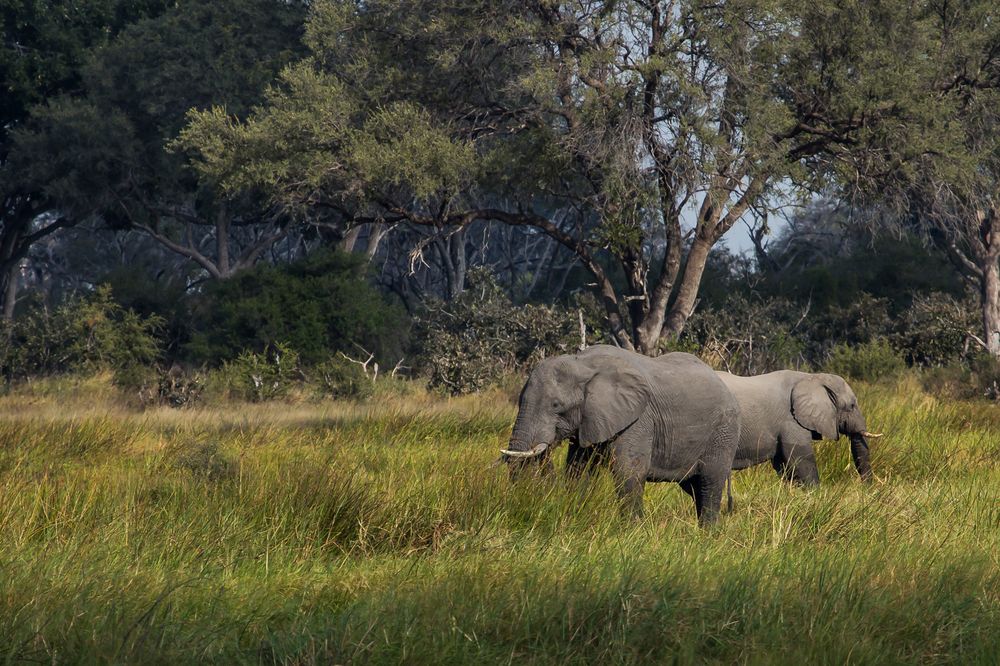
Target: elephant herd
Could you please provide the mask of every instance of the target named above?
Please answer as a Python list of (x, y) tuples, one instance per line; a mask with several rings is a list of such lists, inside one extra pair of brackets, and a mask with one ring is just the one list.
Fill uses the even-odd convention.
[(714, 370), (696, 357), (685, 353), (670, 353), (654, 358), (606, 345), (597, 345), (575, 354), (544, 359), (533, 369), (519, 397), (519, 409), (508, 447), (500, 453), (514, 477), (528, 464), (551, 465), (550, 453), (562, 440), (569, 440), (566, 469), (568, 476), (591, 474), (601, 465), (609, 466), (625, 512), (641, 516), (644, 482), (675, 481), (693, 498), (699, 522), (705, 526), (718, 518), (722, 496), (731, 471), (769, 462), (783, 479), (807, 486), (820, 483), (812, 441), (849, 436), (854, 464), (863, 482), (871, 479), (866, 423), (851, 387), (838, 375), (784, 371), (746, 378)]

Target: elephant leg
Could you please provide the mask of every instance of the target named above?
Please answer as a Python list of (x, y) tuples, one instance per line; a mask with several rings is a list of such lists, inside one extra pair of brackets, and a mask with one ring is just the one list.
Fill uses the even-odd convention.
[(584, 475), (593, 476), (604, 457), (604, 450), (599, 444), (588, 447), (582, 447), (575, 440), (571, 440), (568, 447), (567, 454), (565, 472), (566, 477), (572, 479), (581, 479)]
[(782, 443), (778, 454), (773, 462), (774, 467), (783, 478), (797, 485), (811, 487), (819, 485), (820, 481), (814, 450), (811, 444), (800, 443), (796, 444), (788, 444)]
[(640, 433), (634, 433), (630, 431), (622, 434), (614, 444), (611, 463), (611, 469), (623, 514), (636, 518), (641, 518), (643, 514), (643, 495), (645, 482), (649, 471), (651, 448), (648, 438), (643, 438)]
[(725, 486), (727, 474), (714, 471), (699, 475), (695, 488), (697, 496), (696, 508), (699, 523), (702, 527), (715, 523), (719, 518), (722, 498)]
[(679, 482), (681, 489), (691, 497), (695, 503), (696, 511), (696, 515), (700, 516), (702, 513), (702, 496), (699, 490), (701, 483), (701, 477), (698, 475), (692, 475)]

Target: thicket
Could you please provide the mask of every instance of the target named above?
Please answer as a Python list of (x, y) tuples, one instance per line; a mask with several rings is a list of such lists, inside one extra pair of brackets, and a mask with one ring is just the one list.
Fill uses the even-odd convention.
[(261, 264), (228, 280), (214, 281), (193, 299), (192, 314), (195, 329), (184, 351), (186, 360), (194, 363), (214, 365), (237, 358), (247, 350), (260, 354), (270, 345), (280, 342), (296, 352), (307, 365), (322, 363), (337, 352), (356, 353), (358, 344), (380, 358), (400, 358), (407, 345), (408, 323), (401, 308), (391, 303), (366, 280), (363, 258), (356, 255), (320, 250), (297, 262), (278, 265)]
[(431, 303), (417, 319), (415, 337), (419, 367), (426, 374), (429, 386), (457, 394), (481, 390), (509, 373), (520, 370), (547, 356), (571, 352), (581, 344), (579, 317), (584, 305), (575, 308), (558, 305), (515, 305), (487, 269), (478, 269), (470, 272), (467, 291), (453, 301)]
[(108, 369), (124, 372), (136, 367), (148, 366), (159, 360), (161, 348), (158, 336), (164, 320), (156, 315), (143, 317), (117, 303), (108, 287), (100, 287), (91, 293), (73, 295), (55, 308), (38, 307), (13, 320), (0, 325), (0, 372), (7, 382), (33, 377)]
[[(575, 351), (581, 343), (581, 320), (587, 345), (607, 341), (598, 304), (588, 292), (576, 292), (560, 302), (518, 304), (487, 268), (470, 269), (464, 293), (449, 301), (430, 300), (410, 318), (368, 282), (358, 257), (321, 250), (303, 261), (282, 265), (264, 265), (183, 295), (154, 293), (142, 300), (141, 280), (127, 280), (120, 271), (114, 276), (123, 296), (106, 286), (73, 295), (51, 308), (41, 303), (20, 313), (0, 337), (0, 371), (7, 382), (48, 375), (111, 370), (118, 386), (137, 403), (186, 406), (212, 395), (257, 402), (300, 395), (366, 400), (376, 391), (376, 363), (382, 378), (408, 376), (437, 390), (457, 395), (482, 390), (515, 373), (524, 373), (543, 357)], [(822, 369), (856, 379), (875, 381), (897, 377), (907, 367), (921, 369), (926, 388), (955, 397), (1000, 397), (1000, 365), (983, 352), (975, 334), (978, 316), (970, 296), (956, 297), (950, 291), (867, 293), (878, 289), (881, 272), (871, 267), (849, 298), (811, 300), (807, 274), (797, 272), (801, 293), (781, 297), (765, 280), (748, 282), (737, 257), (717, 254), (710, 266), (712, 286), (681, 337), (662, 346), (697, 354), (714, 367), (742, 374), (757, 374), (783, 368)], [(808, 274), (830, 275), (821, 265)], [(912, 262), (926, 260), (911, 253)]]

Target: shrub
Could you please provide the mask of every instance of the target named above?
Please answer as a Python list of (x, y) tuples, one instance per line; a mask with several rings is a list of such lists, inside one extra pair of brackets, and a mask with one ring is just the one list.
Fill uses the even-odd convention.
[(942, 293), (915, 296), (912, 306), (898, 317), (891, 336), (891, 343), (901, 351), (908, 364), (919, 366), (942, 366), (962, 360), (968, 351), (969, 332), (978, 328), (980, 324), (974, 308)]
[(227, 362), (223, 369), (229, 391), (238, 397), (253, 402), (259, 402), (276, 399), (286, 396), (299, 375), (299, 354), (287, 345), (282, 343), (269, 344), (264, 354), (246, 350), (233, 361)]
[(905, 368), (905, 362), (896, 350), (883, 338), (877, 338), (871, 341), (857, 345), (837, 344), (832, 349), (825, 365), (826, 371), (854, 379), (873, 381), (898, 376)]
[(0, 331), (0, 370), (7, 380), (72, 372), (88, 372), (100, 369), (123, 370), (130, 367), (148, 366), (156, 361), (161, 351), (157, 334), (163, 323), (158, 316), (142, 317), (118, 304), (113, 300), (110, 288), (102, 286), (91, 294), (73, 296), (52, 311), (40, 308), (27, 312)]
[(175, 364), (169, 368), (132, 366), (116, 371), (113, 378), (114, 384), (129, 398), (133, 400), (141, 407), (148, 407), (154, 405), (164, 405), (179, 408), (193, 405), (201, 401), (205, 388), (205, 377), (200, 373), (192, 373), (186, 372)]
[(788, 301), (778, 299), (762, 302), (738, 295), (730, 298), (720, 307), (697, 312), (692, 316), (684, 333), (676, 346), (682, 349), (697, 349), (704, 360), (714, 367), (745, 375), (759, 374), (781, 368), (799, 367), (805, 364), (804, 345), (799, 336), (799, 326), (803, 318), (802, 310)]
[(407, 338), (407, 322), (400, 308), (389, 304), (363, 277), (363, 259), (349, 254), (319, 251), (299, 262), (277, 266), (263, 264), (223, 281), (216, 281), (207, 286), (194, 308), (194, 332), (186, 350), (195, 362), (216, 365), (221, 361), (233, 359), (248, 349), (261, 353), (272, 340), (282, 340), (298, 351), (306, 365), (321, 363), (337, 350), (350, 353), (354, 343), (362, 344), (379, 357), (400, 357)]
[(444, 389), (454, 394), (478, 391), (494, 383), (504, 375), (523, 368), (541, 358), (573, 350), (579, 343), (578, 315), (570, 310), (555, 306), (529, 305), (518, 306), (512, 303), (487, 269), (470, 270), (467, 278), (468, 290), (452, 302), (431, 304), (418, 320), (416, 334), (422, 354), (418, 363), (427, 374), (430, 387)]
[(978, 395), (995, 401), (1000, 401), (1000, 360), (986, 353), (976, 354), (971, 360), (970, 365), (973, 377), (973, 383), (977, 390)]
[(966, 400), (978, 397), (973, 374), (970, 368), (964, 363), (955, 362), (947, 365), (925, 368), (921, 373), (921, 383), (924, 390), (933, 395), (946, 400)]
[(805, 317), (802, 334), (807, 356), (815, 365), (819, 365), (830, 356), (836, 346), (856, 347), (869, 344), (886, 337), (890, 333), (891, 321), (889, 313), (889, 299), (877, 298), (862, 292), (853, 302), (843, 306), (835, 305)]
[(374, 391), (374, 382), (366, 375), (361, 366), (342, 357), (336, 356), (315, 367), (312, 372), (322, 394), (329, 397), (362, 400), (371, 396)]

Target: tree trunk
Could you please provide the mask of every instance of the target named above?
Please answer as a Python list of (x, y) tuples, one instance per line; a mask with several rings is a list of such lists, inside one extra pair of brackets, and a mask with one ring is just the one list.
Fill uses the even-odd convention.
[(676, 297), (667, 316), (660, 335), (664, 338), (673, 339), (680, 335), (693, 311), (696, 301), (702, 277), (712, 245), (709, 241), (696, 237), (692, 244), (683, 272)]
[(364, 225), (357, 225), (347, 230), (339, 244), (339, 249), (347, 253), (352, 253), (359, 238)]
[(14, 262), (9, 269), (4, 277), (2, 317), (4, 321), (9, 322), (13, 320), (16, 301), (19, 273), (20, 275), (20, 262)]
[(981, 281), (981, 292), (982, 312), (985, 336), (984, 341), (990, 354), (995, 357), (1000, 358), (1000, 262), (998, 257), (994, 256), (982, 267), (983, 273)]
[(451, 235), (449, 246), (449, 250), (451, 254), (451, 264), (454, 270), (454, 278), (451, 283), (452, 289), (451, 299), (457, 298), (465, 289), (465, 282), (467, 269), (466, 248), (466, 231), (463, 229)]
[(229, 248), (229, 219), (227, 215), (226, 206), (223, 204), (217, 214), (216, 227), (217, 265), (220, 276), (224, 279), (230, 277), (232, 273)]
[(381, 241), (389, 231), (389, 227), (385, 224), (372, 224), (370, 226), (366, 249), (366, 257), (369, 262), (373, 259), (378, 250)]

